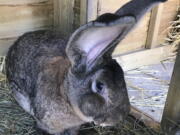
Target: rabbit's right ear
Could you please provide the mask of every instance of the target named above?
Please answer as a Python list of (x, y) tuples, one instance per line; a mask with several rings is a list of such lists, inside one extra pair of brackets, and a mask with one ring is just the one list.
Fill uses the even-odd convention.
[(75, 68), (75, 70), (80, 70), (82, 67), (87, 71), (91, 70), (99, 61), (99, 60), (105, 53), (109, 53), (109, 51), (113, 49), (110, 48), (114, 48), (120, 40), (122, 40), (136, 22), (135, 18), (132, 16), (120, 16), (113, 14), (105, 14), (101, 16), (98, 19), (83, 26), (74, 32), (69, 41), (66, 50), (68, 56), (72, 64), (73, 68)]

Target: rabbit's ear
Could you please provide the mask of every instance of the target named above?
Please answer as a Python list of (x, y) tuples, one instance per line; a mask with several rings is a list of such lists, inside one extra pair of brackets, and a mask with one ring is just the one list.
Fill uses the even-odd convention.
[(132, 0), (126, 4), (121, 8), (114, 13), (116, 14), (106, 14), (102, 15), (94, 21), (87, 24), (81, 27), (73, 33), (67, 45), (66, 52), (68, 56), (71, 61), (72, 65), (78, 68), (81, 67), (85, 67), (89, 70), (90, 69), (99, 62), (100, 58), (105, 54), (110, 55), (116, 46), (127, 34), (135, 25), (149, 9), (151, 9), (157, 3), (167, 1), (165, 0)]
[(66, 50), (67, 54), (70, 59), (73, 66), (77, 64), (79, 64), (77, 66), (81, 65), (82, 64), (88, 68), (92, 67), (92, 65), (95, 65), (98, 59), (104, 54), (118, 43), (129, 31), (136, 22), (134, 17), (133, 16), (129, 16), (119, 17), (118, 15), (112, 14), (106, 14), (101, 16), (97, 19), (98, 20), (89, 23), (81, 27), (73, 34), (68, 43)]

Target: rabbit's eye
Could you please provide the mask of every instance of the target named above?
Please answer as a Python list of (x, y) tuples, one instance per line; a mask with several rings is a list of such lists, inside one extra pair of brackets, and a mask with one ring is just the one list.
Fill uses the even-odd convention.
[(95, 81), (94, 83), (93, 81), (92, 88), (93, 92), (98, 93), (102, 93), (104, 89), (104, 84), (103, 83), (99, 81)]
[(100, 82), (97, 82), (96, 85), (96, 87), (98, 91), (96, 92), (101, 92), (103, 90), (104, 84)]

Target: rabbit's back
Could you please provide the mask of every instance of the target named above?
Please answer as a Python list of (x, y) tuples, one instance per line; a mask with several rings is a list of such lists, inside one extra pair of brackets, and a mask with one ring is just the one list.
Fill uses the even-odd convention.
[(7, 53), (6, 64), (7, 76), (10, 83), (12, 82), (16, 84), (18, 88), (19, 89), (24, 91), (29, 94), (27, 95), (33, 96), (37, 81), (38, 75), (47, 65), (46, 64), (53, 58), (57, 57), (61, 57), (63, 63), (63, 59), (66, 59), (65, 49), (66, 43), (67, 42), (63, 39), (59, 38), (58, 33), (57, 33), (50, 31), (35, 31), (37, 32), (33, 32), (27, 33), (20, 37), (9, 50), (8, 55)]
[[(58, 33), (50, 31), (37, 31), (35, 32), (27, 33), (19, 38), (9, 50), (6, 60), (6, 68), (7, 76), (9, 84), (14, 96), (18, 102), (26, 111), (30, 113), (35, 117), (38, 122), (38, 124), (41, 128), (46, 130), (51, 133), (63, 131), (66, 128), (71, 127), (77, 124), (78, 125), (83, 122), (77, 116), (73, 114), (73, 110), (70, 105), (68, 99), (66, 90), (63, 85), (66, 80), (64, 80), (70, 66), (70, 62), (65, 53), (66, 41), (65, 39), (61, 39)], [(69, 120), (73, 120), (72, 124)]]

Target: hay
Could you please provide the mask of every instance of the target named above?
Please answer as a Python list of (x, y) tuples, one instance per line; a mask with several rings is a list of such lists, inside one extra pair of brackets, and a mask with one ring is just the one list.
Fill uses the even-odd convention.
[(170, 27), (166, 30), (168, 30), (168, 35), (166, 39), (164, 40), (166, 40), (165, 45), (170, 45), (172, 46), (171, 50), (172, 48), (172, 52), (169, 57), (169, 58), (173, 58), (177, 55), (177, 51), (180, 45), (180, 7), (179, 7), (177, 15), (175, 19), (175, 21), (172, 21)]
[(8, 87), (6, 77), (3, 73), (5, 58), (6, 57), (1, 57), (0, 60), (0, 70), (1, 68), (0, 75), (0, 135), (37, 135), (37, 133), (34, 124), (35, 123), (31, 116), (26, 113), (25, 113), (23, 109), (21, 109), (12, 96), (11, 92)]

